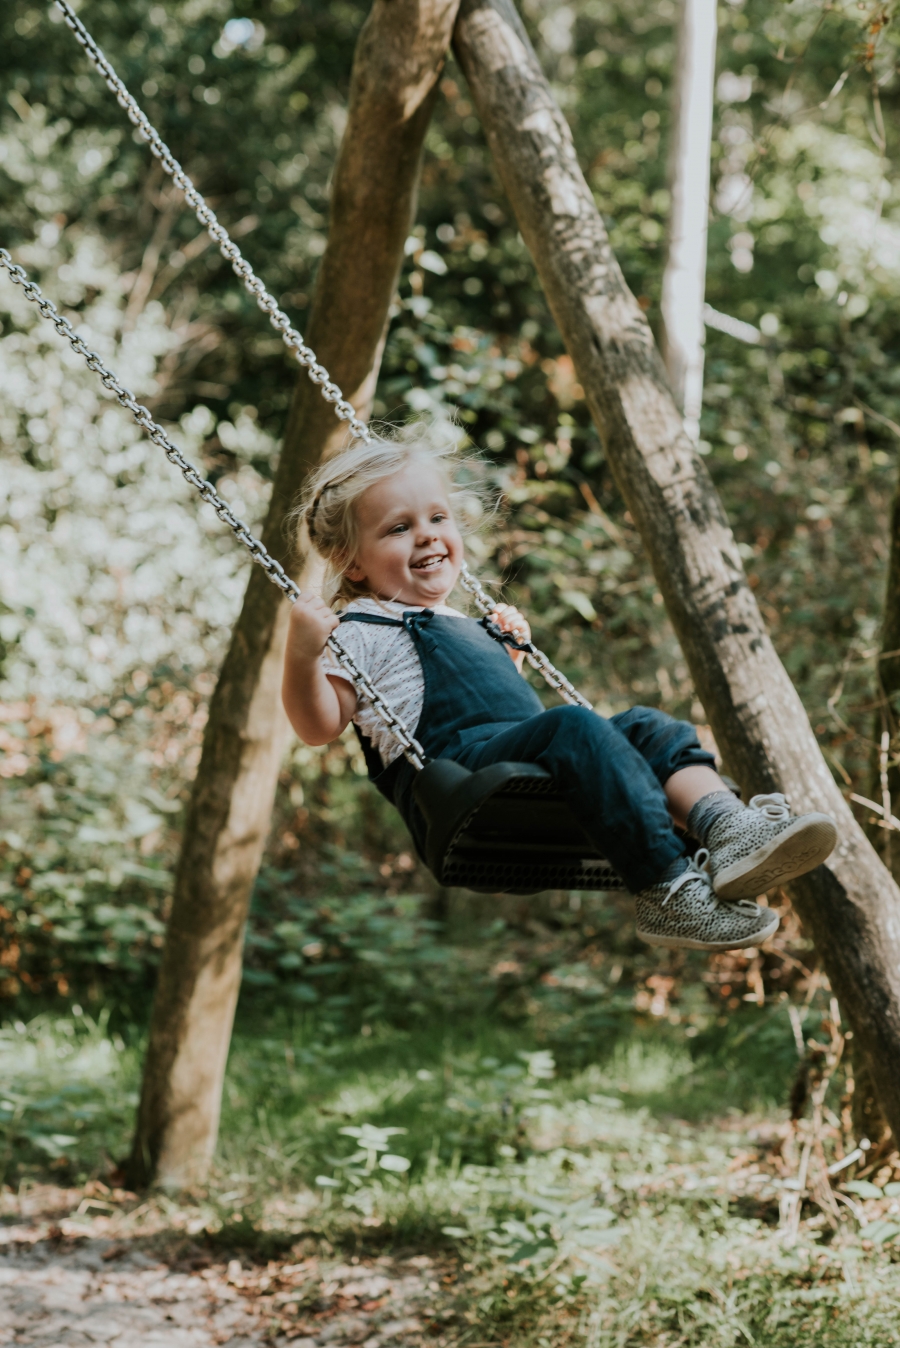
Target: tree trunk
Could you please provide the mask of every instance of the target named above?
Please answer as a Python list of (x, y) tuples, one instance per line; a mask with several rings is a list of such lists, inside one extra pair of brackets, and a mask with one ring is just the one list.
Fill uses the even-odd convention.
[[(186, 827), (154, 1005), (135, 1137), (128, 1168), (130, 1183), (183, 1185), (203, 1179), (215, 1146), (224, 1073), (241, 976), (242, 941), (249, 897), (266, 838), (287, 726), (280, 699), (281, 663), (289, 607), (261, 570), (254, 568), (213, 699)], [(376, 0), (358, 39), (351, 81), (348, 122), (335, 172), (328, 243), (320, 269), (305, 339), (362, 415), (369, 415), (388, 317), (414, 212), (422, 147), (456, 12), (458, 0)], [(284, 530), (285, 518), (309, 469), (344, 442), (347, 430), (302, 373), (292, 406), (263, 535), (267, 549), (296, 575), (299, 568)]]
[(682, 0), (673, 100), (673, 129), (670, 156), (671, 209), (669, 219), (667, 256), (662, 285), (663, 355), (676, 402), (684, 414), (686, 429), (695, 442), (698, 438), (702, 402), (705, 328), (703, 319), (709, 208), (710, 163), (717, 26), (717, 0)]
[[(900, 479), (897, 481), (891, 507), (889, 557), (883, 610), (880, 648), (876, 669), (877, 709), (872, 720), (873, 742), (870, 783), (866, 795), (890, 814), (897, 814), (893, 804), (900, 791), (900, 767), (891, 765), (898, 752), (898, 712), (900, 708)], [(855, 1086), (853, 1098), (853, 1118), (860, 1135), (866, 1135), (875, 1143), (880, 1142), (886, 1126), (880, 1104), (873, 1094), (874, 1086), (872, 1073), (866, 1069), (858, 1049), (854, 1054)], [(896, 879), (900, 879), (900, 836), (882, 826), (878, 816), (866, 810), (866, 832), (886, 866)]]
[(888, 705), (885, 709), (885, 718), (878, 726), (878, 739), (883, 729), (888, 729), (893, 740), (897, 732), (898, 714), (898, 695), (900, 691), (900, 480), (898, 480), (892, 503), (890, 526), (890, 552), (884, 602), (881, 647), (879, 663), (880, 683)]
[[(891, 804), (900, 789), (900, 768), (890, 765), (898, 751), (898, 713), (900, 709), (900, 479), (898, 479), (891, 506), (889, 559), (884, 601), (880, 649), (876, 671), (876, 682), (879, 705), (874, 717), (872, 767), (869, 797), (892, 813), (896, 813)], [(900, 870), (900, 838), (878, 826), (877, 822), (870, 827), (870, 836), (896, 878)]]
[(479, 112), (497, 168), (570, 354), (620, 489), (647, 548), (662, 595), (729, 770), (747, 792), (785, 791), (796, 809), (824, 809), (837, 820), (841, 841), (827, 864), (791, 886), (792, 895), (872, 1072), (887, 1119), (900, 1137), (900, 893), (851, 814), (822, 757), (800, 701), (766, 633), (719, 498), (683, 426), (644, 315), (625, 284), (598, 211), (577, 162), (570, 131), (552, 95), (511, 0), (462, 0), (453, 43)]
[(854, 1080), (854, 1089), (852, 1099), (852, 1121), (856, 1140), (867, 1139), (879, 1150), (888, 1140), (890, 1133), (868, 1060), (864, 1058), (858, 1049), (858, 1041), (854, 1038), (851, 1044), (852, 1051), (851, 1056)]

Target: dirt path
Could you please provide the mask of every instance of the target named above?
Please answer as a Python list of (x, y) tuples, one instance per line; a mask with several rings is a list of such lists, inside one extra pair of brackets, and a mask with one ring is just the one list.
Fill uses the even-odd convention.
[(5, 1195), (5, 1224), (0, 1226), (0, 1345), (26, 1345), (30, 1348), (74, 1348), (108, 1344), (120, 1348), (240, 1348), (289, 1343), (295, 1348), (420, 1348), (427, 1343), (437, 1348), (459, 1342), (449, 1323), (457, 1317), (448, 1302), (447, 1274), (428, 1257), (344, 1260), (305, 1255), (297, 1246), (284, 1258), (261, 1263), (229, 1259), (208, 1250), (179, 1223), (165, 1225), (174, 1214), (131, 1203), (131, 1213), (81, 1191), (41, 1188), (18, 1197)]

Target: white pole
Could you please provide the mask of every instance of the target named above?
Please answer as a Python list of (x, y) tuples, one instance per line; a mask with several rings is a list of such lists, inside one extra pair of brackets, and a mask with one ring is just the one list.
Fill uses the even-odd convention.
[(695, 441), (698, 437), (702, 397), (705, 329), (703, 320), (710, 186), (710, 158), (717, 27), (716, 0), (683, 0), (673, 103), (673, 141), (670, 162), (671, 206), (667, 260), (663, 279), (662, 308), (665, 360), (675, 396), (684, 413), (685, 427)]

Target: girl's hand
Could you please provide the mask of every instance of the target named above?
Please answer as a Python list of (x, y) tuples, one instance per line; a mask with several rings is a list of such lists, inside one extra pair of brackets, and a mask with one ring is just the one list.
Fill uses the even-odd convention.
[(291, 608), (282, 687), (282, 700), (290, 722), (301, 739), (309, 745), (323, 745), (338, 737), (356, 712), (357, 698), (353, 686), (344, 678), (326, 673), (320, 661), (327, 639), (339, 624), (338, 617), (322, 600), (314, 596), (301, 595)]
[(523, 615), (514, 606), (498, 603), (491, 615), (491, 621), (503, 631), (512, 634), (519, 643), (531, 641), (531, 632), (529, 624)]
[(339, 618), (322, 600), (313, 595), (301, 595), (291, 608), (288, 641), (288, 653), (295, 661), (315, 661), (322, 655), (328, 637), (339, 625)]

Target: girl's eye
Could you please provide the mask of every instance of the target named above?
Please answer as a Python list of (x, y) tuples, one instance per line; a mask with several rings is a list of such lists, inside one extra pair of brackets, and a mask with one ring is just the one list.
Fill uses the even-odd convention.
[(408, 526), (404, 523), (397, 523), (389, 532), (390, 535), (399, 534), (407, 530)]
[(437, 512), (431, 518), (431, 523), (440, 523), (445, 521), (447, 517), (445, 513)]

